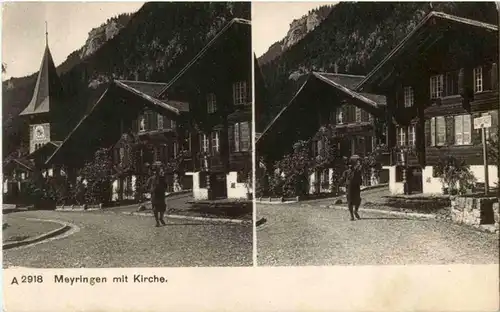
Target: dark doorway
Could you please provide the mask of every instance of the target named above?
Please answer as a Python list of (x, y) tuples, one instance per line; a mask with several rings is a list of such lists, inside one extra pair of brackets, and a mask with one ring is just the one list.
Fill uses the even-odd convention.
[(226, 174), (224, 173), (213, 173), (210, 178), (210, 180), (212, 195), (214, 199), (218, 199), (227, 198)]

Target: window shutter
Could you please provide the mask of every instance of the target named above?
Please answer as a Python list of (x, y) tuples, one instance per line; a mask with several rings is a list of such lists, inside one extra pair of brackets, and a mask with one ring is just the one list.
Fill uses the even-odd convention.
[(497, 63), (493, 63), (490, 70), (491, 84), (491, 90), (497, 91), (498, 89), (498, 68)]
[(446, 140), (445, 144), (450, 145), (454, 145), (454, 117), (452, 116), (447, 116), (445, 117), (446, 131)]
[(454, 117), (455, 129), (455, 137), (454, 144), (460, 145), (464, 143), (463, 130), (463, 117), (461, 116), (456, 116)]
[(240, 125), (241, 129), (240, 131), (241, 139), (240, 137), (241, 143), (241, 147), (240, 147), (242, 151), (249, 151), (250, 149), (250, 131), (249, 122), (242, 122)]
[(230, 152), (234, 152), (235, 150), (235, 143), (234, 130), (234, 126), (232, 125), (230, 125), (228, 129), (228, 136), (229, 146)]
[(430, 140), (427, 142), (430, 142), (430, 146), (435, 146), (436, 144), (436, 118), (434, 117), (429, 121), (430, 127), (429, 136), (430, 134)]
[(234, 123), (234, 141), (235, 149), (233, 149), (237, 152), (239, 152), (241, 147), (240, 144), (240, 123), (236, 123), (235, 125)]

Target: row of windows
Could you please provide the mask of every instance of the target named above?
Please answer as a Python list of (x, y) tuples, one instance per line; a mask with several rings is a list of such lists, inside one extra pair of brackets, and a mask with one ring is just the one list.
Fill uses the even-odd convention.
[[(453, 117), (453, 125), (454, 145), (467, 145), (472, 144), (472, 119), (471, 115), (467, 114), (465, 115), (458, 115)], [(430, 123), (430, 146), (442, 146), (447, 144), (447, 129), (445, 117), (441, 116), (437, 117), (431, 118)], [(396, 131), (397, 133), (397, 146), (415, 146), (416, 140), (416, 125), (411, 125), (406, 128), (404, 127), (397, 127)], [(486, 128), (486, 135), (488, 139), (490, 136), (490, 128)], [(488, 113), (483, 113), (484, 115)]]
[(172, 129), (176, 129), (176, 124), (175, 120), (168, 119), (167, 117), (153, 111), (145, 111), (138, 119), (138, 131), (141, 132), (159, 130)]
[(336, 123), (339, 124), (354, 122), (368, 122), (370, 119), (370, 114), (364, 110), (351, 104), (344, 104), (341, 108), (334, 111), (336, 114)]
[[(246, 81), (240, 81), (233, 83), (232, 89), (233, 95), (233, 103), (235, 106), (240, 105), (244, 105), (248, 104), (248, 92), (247, 85)], [(206, 98), (207, 104), (207, 113), (215, 113), (217, 110), (217, 101), (215, 93), (209, 93)]]
[[(229, 129), (230, 133), (231, 131), (232, 141), (230, 137), (230, 145), (231, 151), (238, 152), (250, 151), (251, 140), (250, 131), (250, 122), (240, 122), (242, 123), (237, 123)], [(220, 149), (220, 131), (214, 131), (209, 134), (200, 134), (200, 151), (204, 153), (210, 153), (213, 155), (219, 153)]]
[[(430, 99), (435, 99), (449, 96), (458, 95), (459, 91), (459, 70), (451, 71), (444, 74), (435, 75), (430, 77)], [(473, 90), (476, 94), (487, 90), (488, 87), (484, 85), (483, 66), (479, 66), (473, 69)], [(404, 107), (410, 107), (414, 105), (414, 89), (410, 86), (406, 86), (404, 89)]]

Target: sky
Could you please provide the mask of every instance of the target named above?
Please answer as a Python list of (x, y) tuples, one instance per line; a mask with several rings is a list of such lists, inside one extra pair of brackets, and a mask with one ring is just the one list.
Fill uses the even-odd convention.
[(62, 63), (69, 54), (83, 46), (91, 29), (99, 26), (109, 18), (124, 13), (136, 12), (142, 6), (144, 2), (42, 2), (12, 2), (2, 4), (2, 62), (6, 64), (7, 70), (6, 75), (2, 78), (19, 77), (26, 76), (38, 71), (45, 47), (45, 20), (48, 24), (48, 43), (56, 66)]
[(252, 28), (253, 48), (255, 53), (258, 57), (265, 53), (272, 44), (284, 38), (288, 31), (290, 24), (293, 20), (301, 17), (306, 14), (310, 10), (328, 4), (334, 4), (338, 2), (315, 2), (310, 1), (306, 2), (252, 2)]

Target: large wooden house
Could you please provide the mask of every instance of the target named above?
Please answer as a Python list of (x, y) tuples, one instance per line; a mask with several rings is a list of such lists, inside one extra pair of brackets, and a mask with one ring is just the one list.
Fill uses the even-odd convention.
[[(299, 141), (307, 141), (310, 148), (310, 157), (323, 158), (331, 157), (339, 160), (356, 155), (363, 156), (371, 153), (378, 144), (383, 140), (382, 129), (379, 129), (377, 121), (384, 118), (385, 106), (385, 98), (381, 96), (353, 91), (364, 76), (333, 73), (324, 73), (314, 72), (307, 75), (304, 82), (292, 99), (280, 112), (265, 129), (256, 142), (257, 155), (264, 160), (265, 167), (272, 168), (274, 162), (280, 160), (285, 155), (293, 151), (294, 144)], [(334, 170), (330, 165), (322, 169), (312, 173), (309, 179), (309, 193), (329, 192)], [(371, 184), (370, 178), (366, 178), (364, 183)], [(335, 154), (327, 156), (327, 152)]]
[[(99, 99), (49, 158), (46, 164), (62, 164), (72, 172), (92, 159), (97, 148), (108, 148), (112, 155), (114, 172), (116, 179), (113, 183), (113, 198), (117, 200), (130, 198), (143, 183), (149, 174), (148, 165), (159, 162), (167, 169), (168, 191), (175, 191), (181, 188), (192, 188), (195, 199), (211, 199), (227, 197), (246, 197), (250, 187), (247, 179), (252, 171), (251, 148), (252, 111), (251, 106), (252, 57), (251, 53), (250, 22), (242, 19), (232, 19), (169, 83), (159, 83), (136, 81), (113, 80)], [(185, 178), (175, 176), (186, 174)]]
[(186, 174), (192, 175), (194, 199), (243, 198), (252, 192), (251, 180), (252, 168), (252, 75), (251, 26), (249, 21), (241, 19), (233, 19), (168, 84), (160, 96), (172, 98), (189, 103), (190, 110), (189, 117), (191, 147), (194, 161), (193, 170)]
[[(485, 181), (481, 134), (480, 130), (473, 128), (474, 118), (487, 114), (492, 117), (492, 127), (487, 130), (487, 137), (496, 135), (498, 125), (498, 26), (438, 12), (430, 12), (416, 27), (359, 85), (358, 91), (382, 94), (387, 97), (387, 142), (392, 151), (392, 162), (390, 166), (390, 189), (392, 193), (399, 193), (408, 192), (441, 193), (443, 189), (436, 172), (436, 167), (443, 156), (453, 156), (466, 162), (479, 183)], [(489, 184), (493, 187), (498, 180), (497, 163), (489, 162)]]

